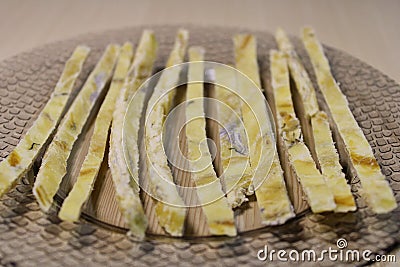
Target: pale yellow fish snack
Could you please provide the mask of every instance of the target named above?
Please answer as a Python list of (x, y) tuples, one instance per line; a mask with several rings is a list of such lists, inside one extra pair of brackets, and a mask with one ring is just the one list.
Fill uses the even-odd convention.
[(324, 54), (323, 48), (311, 28), (304, 28), (302, 32), (302, 39), (311, 61), (317, 79), (318, 85), (324, 97), (331, 116), (337, 131), (343, 141), (345, 150), (351, 167), (352, 174), (357, 176), (360, 180), (362, 188), (362, 192), (372, 210), (377, 213), (387, 213), (398, 207), (393, 192), (381, 171), (379, 165), (374, 157), (372, 149), (349, 108), (346, 96), (342, 93), (340, 88), (332, 75), (328, 60)]
[(334, 210), (336, 207), (333, 196), (323, 177), (318, 170), (314, 161), (311, 156), (309, 150), (303, 141), (300, 123), (295, 113), (291, 96), (290, 88), (289, 75), (286, 58), (282, 52), (270, 50), (270, 63), (272, 89), (274, 94), (278, 133), (284, 150), (288, 155), (288, 163), (293, 170), (296, 177), (300, 182), (312, 211), (316, 213), (321, 212)]
[(17, 181), (27, 173), (56, 128), (61, 118), (71, 94), (76, 80), (81, 72), (83, 64), (90, 52), (90, 48), (85, 46), (78, 46), (73, 52), (71, 56), (66, 63), (60, 78), (49, 100), (34, 123), (9, 156), (0, 163), (0, 196), (7, 192)]
[(131, 43), (126, 43), (121, 49), (119, 57), (109, 90), (103, 102), (95, 120), (95, 124), (93, 133), (91, 137), (88, 152), (82, 165), (76, 181), (68, 195), (64, 201), (58, 215), (60, 219), (67, 221), (73, 222), (78, 220), (80, 216), (82, 206), (88, 199), (92, 190), (104, 157), (109, 130), (110, 127), (116, 99), (119, 94), (131, 63), (133, 55), (133, 47)]
[[(281, 224), (295, 216), (287, 191), (282, 170), (277, 152), (273, 153), (276, 149), (276, 145), (273, 139), (270, 135), (271, 130), (268, 121), (266, 104), (263, 97), (249, 96), (247, 100), (249, 106), (242, 105), (242, 114), (244, 123), (249, 140), (250, 156), (250, 162), (253, 169), (257, 167), (257, 171), (253, 170), (253, 175), (258, 177), (253, 177), (256, 182), (259, 178), (261, 182), (255, 190), (258, 205), (260, 209), (262, 224), (269, 225)], [(234, 38), (236, 67), (253, 81), (257, 87), (261, 89), (261, 82), (257, 58), (257, 49), (256, 38), (252, 35), (236, 35)], [(245, 96), (249, 94), (250, 88), (244, 88), (244, 85), (239, 85), (239, 94)], [(259, 122), (250, 114), (253, 112), (259, 116)], [(268, 170), (268, 161), (272, 164)], [(259, 95), (263, 96), (261, 91)]]
[[(157, 50), (158, 45), (153, 32), (148, 29), (143, 32), (135, 53), (133, 61), (126, 76), (124, 84), (116, 101), (113, 117), (110, 138), (110, 148), (108, 161), (112, 176), (118, 205), (123, 217), (129, 228), (129, 234), (139, 238), (144, 238), (147, 226), (147, 219), (140, 199), (138, 182), (139, 168), (139, 146), (138, 142), (139, 124), (144, 103), (144, 91), (138, 89), (152, 73), (154, 62), (156, 58)], [(129, 139), (129, 144), (123, 143), (123, 126), (130, 134)], [(128, 109), (129, 102), (134, 94), (139, 94), (134, 104), (133, 109)], [(128, 149), (130, 157), (124, 155), (124, 149)], [(125, 116), (130, 119), (125, 121)]]
[[(206, 217), (211, 235), (221, 235), (236, 236), (236, 231), (233, 212), (224, 194), (221, 184), (214, 170), (212, 163), (212, 157), (206, 142), (202, 142), (207, 139), (206, 132), (206, 123), (204, 111), (204, 84), (195, 81), (204, 81), (204, 63), (198, 62), (189, 66), (188, 75), (188, 82), (186, 96), (186, 121), (188, 121), (185, 128), (188, 147), (188, 156), (191, 174), (196, 185), (196, 189), (200, 204)], [(200, 47), (191, 47), (189, 50), (189, 60), (192, 61), (204, 61), (204, 49)], [(216, 199), (210, 199), (213, 197), (219, 197)]]
[(112, 75), (113, 68), (118, 57), (120, 49), (119, 45), (109, 45), (95, 68), (90, 75), (66, 114), (57, 131), (53, 140), (47, 149), (42, 161), (42, 164), (36, 178), (33, 189), (33, 193), (43, 211), (48, 211), (53, 202), (53, 198), (58, 190), (60, 184), (67, 171), (67, 162), (74, 144), (82, 130), (89, 116), (91, 111)]
[(296, 89), (299, 95), (298, 103), (300, 116), (301, 123), (302, 121), (304, 137), (309, 146), (315, 161), (319, 164), (320, 170), (324, 177), (326, 182), (334, 196), (336, 205), (335, 212), (341, 212), (354, 211), (356, 208), (355, 202), (339, 161), (339, 158), (333, 142), (332, 136), (327, 119), (323, 112), (319, 111), (319, 107), (317, 102), (315, 89), (304, 67), (296, 53), (289, 39), (282, 29), (278, 29), (276, 35), (277, 42), (282, 51), (284, 51), (288, 57), (288, 63), (290, 68), (290, 72), (296, 85)]
[(327, 115), (325, 112), (320, 111), (312, 117), (311, 121), (316, 152), (321, 170), (322, 173), (326, 179), (327, 184), (333, 193), (336, 205), (335, 212), (342, 212), (355, 211), (357, 208), (350, 187), (347, 183), (345, 176), (342, 170), (342, 167), (339, 162), (339, 156), (334, 145)]
[(148, 181), (150, 194), (156, 198), (155, 210), (159, 225), (168, 233), (173, 236), (183, 236), (185, 219), (187, 211), (184, 203), (175, 186), (171, 170), (168, 165), (168, 159), (162, 146), (162, 136), (165, 117), (169, 111), (173, 101), (174, 92), (167, 93), (168, 90), (173, 88), (178, 85), (181, 68), (179, 65), (172, 68), (168, 68), (183, 62), (187, 46), (189, 33), (185, 30), (179, 30), (176, 37), (174, 46), (169, 56), (166, 67), (155, 87), (152, 95), (149, 101), (146, 113), (145, 134), (145, 149), (149, 179)]
[[(247, 196), (255, 193), (251, 186), (252, 173), (249, 162), (249, 158), (245, 132), (241, 118), (241, 102), (240, 98), (234, 91), (236, 88), (236, 78), (234, 69), (221, 66), (215, 68), (215, 99), (221, 103), (216, 106), (218, 121), (220, 125), (219, 129), (220, 157), (223, 181), (228, 201), (232, 208), (240, 207), (244, 202), (248, 201)], [(220, 85), (227, 85), (228, 89)]]

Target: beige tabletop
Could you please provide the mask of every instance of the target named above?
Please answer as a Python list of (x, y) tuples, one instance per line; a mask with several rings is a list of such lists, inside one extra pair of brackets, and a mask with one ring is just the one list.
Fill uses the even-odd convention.
[(366, 1), (344, 0), (336, 1), (230, 1), (212, 0), (190, 1), (141, 1), (115, 0), (111, 1), (91, 0), (84, 1), (72, 0), (59, 0), (55, 1), (45, 0), (30, 1), (0, 0), (0, 60), (42, 44), (71, 37), (79, 34), (141, 24), (171, 24), (189, 23), (203, 25), (220, 25), (244, 27), (262, 30), (273, 31), (280, 25), (290, 33), (297, 34), (301, 25), (312, 25), (316, 30), (321, 40), (325, 43), (348, 52), (353, 55), (376, 67), (396, 80), (400, 82), (400, 51), (400, 1), (396, 0)]
[[(357, 57), (374, 66), (396, 80), (400, 82), (400, 0), (394, 0), (350, 0), (324, 1), (320, 0), (294, 1), (239, 1), (205, 0), (193, 1), (187, 0), (151, 1), (115, 0), (111, 1), (91, 0), (58, 0), (54, 1), (48, 0), (25, 1), (19, 0), (0, 0), (0, 60), (49, 42), (69, 38), (79, 34), (129, 26), (145, 24), (186, 24), (234, 26), (273, 32), (279, 26), (283, 27), (286, 31), (292, 34), (298, 34), (300, 27), (304, 25), (310, 25), (315, 28), (319, 37), (324, 43), (343, 50)], [(397, 249), (396, 256), (400, 259), (400, 253)]]

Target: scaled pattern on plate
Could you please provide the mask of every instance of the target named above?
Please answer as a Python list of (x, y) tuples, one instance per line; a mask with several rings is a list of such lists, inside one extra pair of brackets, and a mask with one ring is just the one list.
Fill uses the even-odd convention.
[[(73, 266), (78, 264), (90, 266), (101, 264), (114, 265), (128, 264), (157, 266), (195, 264), (219, 266), (224, 265), (229, 266), (246, 263), (266, 265), (257, 259), (257, 252), (266, 245), (271, 249), (314, 249), (318, 252), (329, 247), (336, 248), (336, 240), (341, 237), (347, 240), (349, 249), (369, 249), (376, 253), (385, 253), (400, 242), (399, 230), (400, 222), (399, 208), (389, 214), (375, 215), (367, 209), (364, 200), (359, 197), (359, 182), (356, 178), (351, 183), (359, 210), (354, 213), (317, 215), (309, 213), (294, 219), (281, 226), (264, 228), (232, 238), (210, 238), (185, 240), (150, 236), (146, 241), (138, 242), (131, 240), (123, 233), (118, 233), (89, 222), (76, 225), (58, 221), (55, 215), (46, 215), (41, 212), (31, 192), (31, 186), (25, 180), (3, 197), (0, 203), (0, 265), (30, 266), (34, 264)], [(129, 28), (121, 30), (90, 35), (45, 46), (0, 62), (0, 159), (4, 159), (16, 145), (21, 137), (31, 125), (48, 99), (67, 59), (76, 45), (83, 43), (93, 48), (75, 88), (80, 88), (107, 43), (130, 41), (136, 43), (143, 28)], [(400, 127), (399, 123), (400, 109), (400, 86), (386, 76), (364, 63), (342, 52), (326, 47), (326, 52), (335, 77), (349, 101), (351, 110), (371, 145), (381, 167), (395, 193), (396, 199), (399, 204), (400, 176)], [(230, 64), (234, 62), (231, 37), (240, 31), (236, 29), (187, 27), (191, 34), (191, 44), (204, 46), (207, 50), (207, 59)], [(277, 47), (271, 34), (263, 32), (254, 32), (258, 39), (260, 70), (264, 83), (270, 80), (269, 73), (268, 50)], [(152, 27), (160, 44), (160, 54), (155, 65), (161, 67), (172, 44), (177, 27)], [(316, 87), (314, 74), (306, 54), (299, 41), (295, 38), (294, 43)], [(338, 266), (338, 262), (328, 262), (325, 264)], [(317, 91), (319, 100), (322, 95)], [(253, 33), (247, 30), (240, 32)]]

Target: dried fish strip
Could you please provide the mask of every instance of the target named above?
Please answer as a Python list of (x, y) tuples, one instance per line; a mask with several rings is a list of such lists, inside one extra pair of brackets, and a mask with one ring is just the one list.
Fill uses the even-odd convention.
[(398, 207), (393, 192), (381, 171), (379, 166), (373, 154), (373, 151), (349, 108), (346, 96), (341, 91), (331, 72), (330, 66), (328, 60), (324, 54), (323, 48), (310, 27), (303, 29), (302, 39), (312, 63), (319, 87), (324, 97), (330, 114), (334, 123), (335, 129), (342, 140), (346, 154), (350, 164), (352, 174), (357, 176), (360, 180), (363, 194), (372, 210), (377, 213), (387, 213)]
[(334, 210), (336, 206), (333, 195), (325, 182), (324, 178), (320, 173), (307, 147), (304, 143), (302, 137), (301, 127), (294, 110), (290, 89), (289, 74), (286, 59), (283, 53), (273, 50), (270, 53), (270, 64), (272, 90), (274, 94), (278, 133), (278, 137), (283, 148), (283, 152), (288, 154), (290, 167), (293, 169), (297, 179), (299, 180), (306, 195), (307, 199), (312, 211), (316, 213)]
[[(278, 154), (274, 153), (270, 169), (259, 172), (254, 171), (254, 175), (266, 176), (264, 180), (261, 176), (261, 183), (255, 192), (260, 210), (262, 224), (269, 225), (282, 224), (289, 219), (295, 216), (287, 191)], [(264, 100), (256, 97), (250, 97), (249, 102), (250, 106), (256, 114), (261, 117), (261, 125), (248, 114), (253, 111), (243, 111), (245, 107), (242, 106), (244, 124), (249, 137), (250, 149), (250, 160), (252, 168), (257, 168), (262, 169), (266, 166), (272, 151), (276, 150), (275, 144), (268, 134), (268, 128), (266, 128), (267, 120), (262, 114), (266, 114), (266, 108)], [(235, 49), (236, 67), (253, 81), (258, 88), (262, 88), (257, 60), (257, 51), (256, 38), (251, 35), (237, 35), (234, 37)], [(248, 88), (240, 88), (242, 95), (246, 95)]]
[(71, 94), (76, 80), (81, 72), (83, 64), (90, 52), (90, 48), (85, 46), (78, 46), (74, 51), (66, 63), (63, 71), (49, 100), (32, 126), (9, 156), (0, 163), (0, 196), (7, 192), (18, 180), (27, 173), (56, 128), (66, 107), (66, 105)]
[[(144, 104), (144, 92), (138, 90), (144, 81), (151, 75), (157, 52), (157, 42), (153, 32), (146, 29), (143, 33), (136, 50), (132, 65), (129, 70), (123, 87), (116, 101), (113, 117), (110, 138), (109, 163), (117, 199), (118, 205), (123, 217), (129, 228), (129, 234), (139, 238), (144, 238), (147, 226), (147, 219), (140, 199), (139, 192), (138, 178), (139, 174), (139, 145), (138, 140), (139, 124)], [(131, 139), (129, 145), (130, 157), (125, 157), (124, 153), (123, 140), (123, 129), (124, 125), (129, 130)], [(135, 98), (134, 110), (128, 109), (129, 102), (134, 94), (140, 94), (140, 96)], [(124, 121), (125, 116), (129, 118), (129, 122)], [(131, 168), (128, 170), (127, 162)]]
[(174, 46), (171, 52), (165, 69), (160, 77), (149, 102), (146, 113), (145, 134), (145, 143), (147, 158), (149, 192), (157, 199), (155, 206), (155, 210), (158, 222), (165, 231), (173, 236), (183, 236), (184, 224), (187, 210), (183, 201), (178, 192), (173, 180), (172, 174), (168, 164), (167, 156), (162, 147), (162, 136), (164, 120), (171, 106), (174, 92), (167, 92), (167, 90), (172, 89), (178, 84), (181, 68), (179, 65), (172, 68), (167, 68), (182, 63), (185, 54), (188, 41), (188, 32), (185, 30), (179, 30), (176, 37)]
[[(219, 129), (220, 159), (222, 167), (223, 186), (227, 195), (228, 201), (232, 208), (238, 207), (248, 200), (247, 195), (251, 195), (255, 193), (250, 187), (250, 183), (253, 174), (250, 167), (246, 135), (241, 118), (241, 98), (235, 93), (236, 79), (234, 69), (223, 67), (215, 68), (215, 80), (216, 84), (215, 91), (215, 99), (221, 103), (217, 105), (217, 114), (220, 125)], [(218, 84), (227, 86), (227, 88), (218, 85)]]
[(83, 87), (72, 104), (61, 123), (53, 140), (49, 146), (45, 154), (34, 184), (33, 193), (37, 200), (41, 209), (47, 212), (51, 206), (54, 197), (58, 189), (62, 179), (67, 172), (66, 167), (73, 145), (81, 132), (86, 121), (99, 96), (105, 88), (107, 83), (111, 77), (114, 66), (119, 54), (120, 47), (117, 45), (109, 45), (102, 57), (88, 78)]
[[(188, 146), (188, 158), (192, 177), (196, 185), (196, 189), (201, 205), (206, 217), (211, 235), (221, 235), (236, 236), (236, 231), (233, 212), (224, 194), (221, 184), (214, 170), (212, 163), (212, 158), (207, 143), (203, 141), (206, 140), (206, 123), (204, 111), (204, 84), (195, 81), (204, 81), (204, 64), (200, 61), (204, 61), (204, 49), (201, 47), (191, 47), (189, 50), (189, 61), (199, 61), (189, 66), (188, 75), (188, 82), (186, 96), (186, 119), (188, 122), (185, 127)], [(219, 197), (216, 199), (211, 199), (211, 197)], [(205, 186), (213, 184), (213, 186)]]
[(109, 90), (102, 104), (95, 121), (94, 131), (91, 137), (88, 152), (83, 163), (76, 181), (68, 195), (64, 201), (58, 215), (60, 219), (67, 221), (74, 222), (78, 220), (80, 216), (82, 206), (88, 199), (92, 190), (104, 157), (108, 135), (116, 100), (123, 85), (123, 82), (127, 74), (132, 61), (133, 53), (133, 47), (131, 43), (125, 43), (122, 48)]
[[(291, 74), (295, 82), (297, 91), (300, 96), (298, 99), (300, 120), (302, 120), (304, 137), (309, 145), (311, 152), (323, 175), (327, 184), (331, 190), (334, 196), (336, 205), (335, 212), (343, 212), (352, 211), (356, 209), (356, 205), (349, 186), (342, 171), (337, 152), (333, 142), (332, 136), (326, 114), (319, 110), (318, 104), (316, 98), (316, 93), (311, 81), (304, 67), (298, 57), (285, 33), (282, 29), (278, 29), (277, 34), (278, 45), (289, 55), (288, 58)], [(317, 106), (318, 111), (314, 110)]]
[(345, 176), (342, 170), (342, 167), (339, 162), (339, 156), (336, 150), (329, 125), (327, 114), (321, 111), (311, 118), (311, 119), (315, 148), (322, 174), (323, 174), (326, 179), (327, 184), (333, 193), (336, 205), (335, 212), (342, 212), (355, 211), (357, 208), (350, 187), (347, 183)]

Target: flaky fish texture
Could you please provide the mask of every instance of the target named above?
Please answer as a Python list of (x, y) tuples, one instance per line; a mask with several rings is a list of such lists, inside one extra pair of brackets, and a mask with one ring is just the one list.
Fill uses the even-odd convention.
[[(168, 158), (163, 149), (163, 143), (162, 136), (165, 117), (167, 116), (171, 106), (174, 95), (174, 91), (167, 91), (176, 87), (178, 83), (181, 70), (181, 66), (179, 64), (183, 62), (188, 42), (189, 33), (185, 30), (179, 30), (176, 37), (174, 45), (166, 65), (166, 68), (161, 75), (150, 98), (146, 112), (145, 129), (145, 149), (148, 173), (148, 189), (151, 195), (156, 199), (155, 210), (158, 222), (163, 229), (172, 236), (182, 236), (184, 231), (184, 226), (187, 210), (183, 201), (177, 190), (168, 162)], [(168, 68), (176, 65), (175, 68)]]
[[(118, 204), (123, 217), (129, 228), (129, 234), (140, 239), (144, 238), (147, 225), (147, 219), (140, 199), (139, 190), (139, 145), (138, 141), (139, 127), (144, 101), (144, 90), (138, 90), (145, 80), (151, 75), (157, 52), (157, 43), (154, 33), (149, 30), (145, 30), (140, 40), (134, 56), (133, 62), (128, 72), (123, 86), (116, 101), (114, 112), (110, 137), (109, 164), (111, 172)], [(129, 140), (129, 144), (123, 142), (123, 127), (126, 127), (126, 131), (130, 133)], [(135, 94), (135, 104), (128, 109), (129, 103)], [(129, 157), (126, 156), (125, 151), (129, 152)], [(130, 119), (125, 120), (125, 116)]]
[(373, 154), (372, 149), (349, 108), (347, 99), (332, 75), (329, 63), (322, 46), (315, 35), (313, 29), (309, 28), (304, 28), (302, 32), (302, 39), (311, 61), (317, 79), (318, 85), (324, 97), (334, 124), (345, 146), (345, 150), (350, 160), (351, 168), (353, 172), (360, 180), (362, 188), (363, 194), (372, 210), (377, 213), (386, 213), (395, 209), (397, 204), (391, 188), (385, 177), (382, 173), (379, 165)]
[(206, 130), (206, 124), (204, 108), (204, 84), (195, 81), (204, 81), (204, 56), (205, 50), (201, 47), (191, 47), (189, 50), (189, 60), (198, 62), (189, 66), (188, 75), (188, 82), (186, 94), (186, 119), (187, 123), (185, 127), (188, 146), (188, 157), (191, 175), (196, 185), (196, 189), (200, 204), (206, 217), (211, 235), (221, 235), (236, 236), (236, 231), (233, 211), (226, 198), (219, 180), (213, 167), (211, 154), (207, 142), (203, 141), (207, 139)]
[(103, 161), (107, 144), (108, 136), (113, 114), (116, 99), (120, 92), (132, 61), (133, 53), (133, 47), (131, 43), (127, 43), (123, 45), (113, 76), (110, 88), (102, 104), (94, 123), (94, 130), (90, 140), (88, 151), (80, 170), (79, 174), (73, 187), (64, 201), (58, 215), (60, 219), (67, 221), (74, 222), (78, 220), (80, 216), (82, 206), (87, 200), (92, 192), (95, 181)]
[(33, 189), (33, 193), (42, 210), (47, 212), (53, 203), (53, 199), (58, 189), (61, 182), (67, 171), (67, 162), (74, 144), (82, 130), (89, 116), (92, 109), (95, 105), (99, 97), (105, 89), (108, 82), (111, 77), (114, 66), (119, 54), (120, 46), (112, 44), (107, 47), (103, 55), (90, 75), (66, 114), (59, 127), (43, 158), (42, 163), (36, 178)]
[[(281, 165), (272, 134), (271, 124), (269, 122), (270, 118), (268, 117), (266, 103), (262, 92), (260, 91), (260, 98), (255, 95), (245, 98), (247, 102), (244, 106), (242, 103), (242, 112), (243, 120), (249, 140), (250, 162), (253, 174), (253, 186), (255, 186), (255, 192), (260, 210), (262, 224), (269, 225), (281, 224), (295, 216), (292, 205), (288, 196)], [(252, 35), (238, 35), (234, 36), (236, 68), (249, 77), (253, 82), (255, 86), (261, 89), (261, 82), (257, 58), (257, 47), (256, 38)], [(239, 95), (246, 96), (251, 92), (251, 88), (246, 88), (249, 84), (245, 83), (243, 84), (238, 84), (239, 90)], [(256, 119), (253, 114), (256, 114)]]
[(49, 100), (32, 126), (21, 140), (13, 151), (9, 155), (9, 156), (0, 163), (0, 196), (7, 192), (18, 180), (25, 175), (39, 155), (42, 150), (59, 123), (69, 98), (70, 98), (75, 82), (81, 72), (83, 64), (90, 52), (90, 48), (85, 46), (78, 46), (74, 51), (66, 63), (60, 78)]

